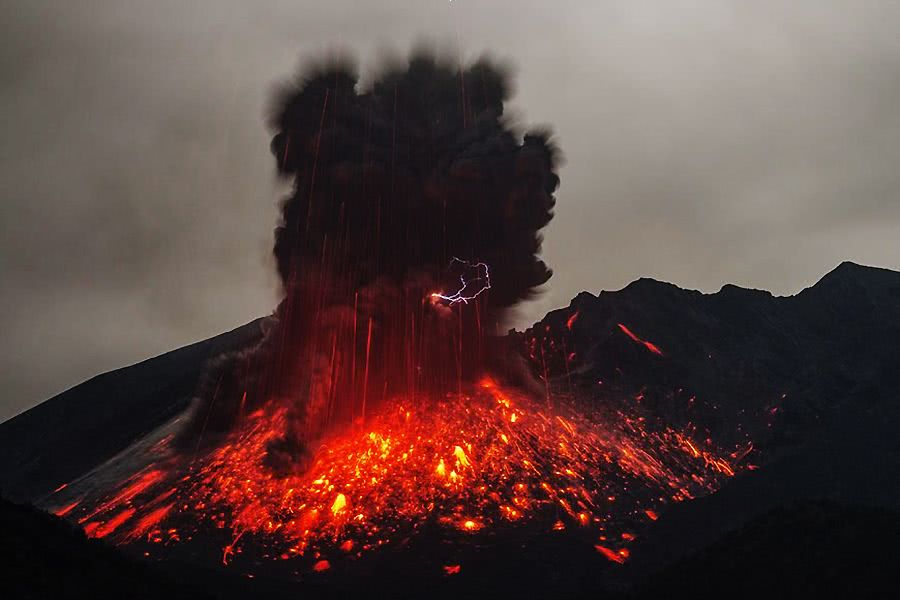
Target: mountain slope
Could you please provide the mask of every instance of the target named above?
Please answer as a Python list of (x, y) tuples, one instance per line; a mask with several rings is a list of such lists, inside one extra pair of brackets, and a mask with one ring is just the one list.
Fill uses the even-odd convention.
[(0, 425), (0, 488), (8, 498), (33, 501), (88, 471), (181, 412), (188, 406), (206, 362), (224, 352), (246, 347), (260, 338), (263, 319), (258, 319), (240, 328), (133, 365), (97, 376), (56, 396)]
[(684, 426), (695, 426), (721, 444), (754, 444), (746, 460), (762, 468), (741, 473), (714, 495), (671, 506), (634, 549), (626, 571), (634, 576), (659, 568), (709, 544), (767, 510), (809, 499), (827, 499), (844, 503), (900, 508), (900, 392), (897, 387), (900, 359), (900, 273), (845, 262), (813, 286), (791, 297), (775, 297), (766, 292), (726, 286), (717, 294), (702, 294), (651, 280), (639, 280), (619, 292), (578, 295), (567, 309), (555, 311), (520, 336), (520, 343), (536, 357), (535, 373), (546, 372), (553, 388), (574, 391), (598, 405), (634, 409), (649, 417)]
[[(893, 412), (894, 378), (900, 367), (900, 273), (845, 262), (812, 287), (790, 297), (775, 297), (767, 292), (726, 285), (717, 294), (703, 294), (647, 279), (640, 279), (618, 292), (580, 293), (567, 308), (554, 311), (519, 336), (523, 346), (531, 352), (538, 376), (545, 369), (555, 387), (563, 390), (573, 388), (598, 402), (638, 404), (649, 412), (676, 423), (691, 422), (708, 430), (719, 443), (739, 443), (749, 437), (757, 447), (780, 448), (799, 441), (831, 415), (842, 412), (877, 414)], [(641, 342), (650, 342), (655, 351)]]

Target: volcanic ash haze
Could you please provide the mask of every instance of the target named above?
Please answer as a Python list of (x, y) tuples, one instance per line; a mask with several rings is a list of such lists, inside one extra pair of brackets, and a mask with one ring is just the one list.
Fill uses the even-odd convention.
[(552, 219), (559, 154), (546, 132), (520, 133), (503, 113), (511, 92), (509, 71), (485, 58), (465, 67), (420, 50), (404, 64), (387, 66), (363, 88), (352, 60), (343, 59), (309, 67), (277, 94), (270, 121), (275, 134), (270, 145), (280, 174), (293, 180), (293, 193), (284, 200), (273, 249), (284, 295), (262, 344), (249, 352), (224, 357), (211, 369), (183, 438), (193, 444), (230, 430), (263, 403), (277, 403), (291, 414), (285, 436), (270, 445), (269, 459), (278, 467), (289, 467), (328, 426), (363, 419), (388, 397), (401, 395), (414, 403), (418, 395), (454, 392), (479, 375), (491, 358), (486, 334), (500, 329), (506, 309), (532, 295), (552, 274), (538, 256), (541, 244), (540, 230)]

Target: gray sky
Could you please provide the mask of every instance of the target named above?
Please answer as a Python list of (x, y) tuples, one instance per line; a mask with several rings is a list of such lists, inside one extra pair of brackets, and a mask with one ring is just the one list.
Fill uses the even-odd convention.
[(566, 157), (556, 218), (547, 230), (544, 257), (556, 272), (543, 297), (521, 309), (517, 325), (529, 323), (582, 290), (618, 289), (637, 277), (648, 276), (708, 292), (730, 283), (789, 294), (809, 285), (844, 259), (900, 270), (900, 1), (763, 0), (541, 0), (252, 0), (0, 0), (0, 111), (5, 125), (0, 147), (0, 323), (5, 341), (0, 348), (0, 421), (87, 378), (226, 330), (271, 311), (276, 301), (276, 279), (269, 254), (277, 200), (284, 190), (275, 179), (264, 115), (273, 86), (292, 74), (302, 59), (349, 47), (370, 65), (387, 46), (404, 53), (421, 37), (458, 48), (469, 58), (488, 50), (518, 66), (516, 109), (530, 123), (552, 125)]

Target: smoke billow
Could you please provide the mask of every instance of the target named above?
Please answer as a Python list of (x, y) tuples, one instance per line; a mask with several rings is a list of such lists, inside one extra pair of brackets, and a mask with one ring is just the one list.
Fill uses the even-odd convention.
[[(416, 52), (406, 64), (388, 66), (364, 88), (350, 60), (310, 67), (277, 95), (269, 123), (275, 132), (271, 145), (280, 175), (293, 179), (293, 193), (283, 201), (281, 219), (275, 231), (274, 253), (284, 295), (261, 346), (220, 360), (200, 396), (193, 423), (206, 432), (227, 430), (249, 410), (268, 402), (288, 403), (294, 428), (270, 452), (292, 456), (329, 424), (362, 418), (388, 396), (401, 393), (414, 399), (425, 392), (450, 393), (485, 366), (490, 346), (484, 334), (498, 331), (507, 308), (532, 295), (552, 274), (538, 256), (541, 244), (540, 230), (552, 219), (559, 155), (546, 132), (520, 133), (503, 112), (511, 91), (509, 71), (485, 58), (465, 67), (426, 52)], [(433, 294), (458, 290), (478, 262), (489, 272), (489, 287), (471, 301), (452, 304)]]

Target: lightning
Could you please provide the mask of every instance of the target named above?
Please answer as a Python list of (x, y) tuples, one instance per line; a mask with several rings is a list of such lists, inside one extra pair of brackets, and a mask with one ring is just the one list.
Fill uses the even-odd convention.
[(438, 301), (442, 300), (447, 302), (450, 306), (461, 302), (465, 304), (476, 298), (482, 293), (491, 288), (489, 266), (483, 262), (472, 263), (453, 256), (450, 265), (460, 263), (468, 269), (474, 270), (477, 274), (474, 278), (467, 280), (465, 273), (460, 275), (459, 279), (461, 286), (457, 291), (452, 294), (448, 295), (436, 292), (431, 294), (432, 299)]

